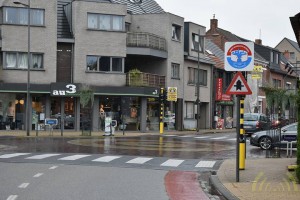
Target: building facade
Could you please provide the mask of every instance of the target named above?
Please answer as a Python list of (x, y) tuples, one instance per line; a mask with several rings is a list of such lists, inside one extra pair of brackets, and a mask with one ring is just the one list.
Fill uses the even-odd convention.
[[(194, 68), (198, 65), (195, 52), (190, 51), (186, 54), (185, 44), (193, 39), (192, 35), (186, 40), (184, 18), (173, 14), (164, 12), (154, 0), (135, 1), (123, 0), (108, 1), (104, 0), (84, 1), (59, 0), (55, 1), (37, 0), (30, 0), (30, 30), (28, 25), (27, 8), (9, 1), (0, 1), (2, 18), (1, 29), (1, 49), (2, 59), (0, 92), (0, 115), (2, 116), (0, 129), (13, 129), (26, 130), (25, 102), (30, 101), (30, 130), (44, 130), (45, 118), (57, 119), (58, 125), (54, 127), (58, 129), (79, 130), (84, 129), (86, 122), (92, 131), (104, 131), (111, 120), (115, 120), (119, 129), (146, 131), (159, 129), (159, 92), (161, 88), (175, 87), (177, 91), (177, 101), (165, 101), (164, 117), (165, 129), (183, 130), (185, 128), (195, 128), (195, 125), (185, 127), (187, 107), (186, 102), (195, 101), (195, 91), (190, 91), (187, 79), (187, 74), (189, 67)], [(210, 84), (207, 84), (200, 93), (202, 102), (201, 111), (205, 111), (201, 124), (201, 128), (210, 128), (210, 99), (205, 96), (211, 92)], [(209, 81), (212, 64), (201, 51), (201, 69), (207, 70), (205, 80)], [(93, 94), (92, 100), (86, 107), (80, 103), (80, 95), (87, 90), (91, 90)], [(30, 32), (30, 80), (27, 79), (28, 28)], [(30, 99), (26, 99), (27, 85), (29, 80), (30, 86)], [(195, 121), (195, 116), (190, 115)]]

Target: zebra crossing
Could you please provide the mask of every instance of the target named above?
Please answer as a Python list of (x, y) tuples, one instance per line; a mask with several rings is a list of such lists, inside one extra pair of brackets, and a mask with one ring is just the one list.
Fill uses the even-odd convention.
[(45, 153), (41, 154), (27, 153), (11, 153), (1, 154), (0, 152), (0, 161), (15, 162), (42, 162), (48, 163), (50, 162), (59, 163), (63, 161), (61, 164), (68, 164), (68, 162), (72, 162), (69, 164), (75, 164), (76, 160), (78, 164), (84, 164), (88, 163), (92, 165), (103, 164), (109, 164), (114, 162), (114, 165), (130, 167), (130, 166), (135, 167), (146, 165), (149, 168), (155, 168), (159, 169), (170, 168), (176, 168), (187, 170), (215, 169), (219, 165), (221, 161), (217, 160), (210, 160), (188, 159), (184, 160), (184, 159), (165, 158), (159, 157), (143, 157), (139, 156), (137, 157), (131, 156), (91, 154), (72, 154), (72, 155), (61, 153)]

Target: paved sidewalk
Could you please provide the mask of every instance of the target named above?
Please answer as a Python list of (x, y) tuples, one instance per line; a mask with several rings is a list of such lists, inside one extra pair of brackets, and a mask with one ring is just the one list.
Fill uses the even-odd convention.
[[(225, 160), (222, 164), (217, 173), (217, 179), (221, 182), (213, 182), (214, 186), (225, 196), (229, 199), (254, 200), (258, 199), (269, 200), (279, 199), (298, 200), (300, 199), (300, 185), (295, 180), (295, 176), (294, 172), (290, 172), (287, 170), (287, 166), (296, 163), (296, 158), (266, 158), (264, 159), (247, 159), (246, 161), (245, 170), (240, 170), (239, 181), (240, 182), (236, 182), (236, 160)], [(221, 189), (224, 185), (225, 191)]]

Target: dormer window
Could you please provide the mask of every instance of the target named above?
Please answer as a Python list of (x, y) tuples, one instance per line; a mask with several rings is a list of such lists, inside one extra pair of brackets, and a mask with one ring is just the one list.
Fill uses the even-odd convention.
[(205, 52), (203, 51), (204, 49), (204, 37), (202, 37), (197, 34), (194, 34), (193, 32), (192, 37), (192, 50), (201, 52)]

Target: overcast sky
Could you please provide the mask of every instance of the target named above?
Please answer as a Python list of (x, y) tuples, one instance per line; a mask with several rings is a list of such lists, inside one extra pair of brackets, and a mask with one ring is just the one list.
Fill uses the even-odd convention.
[(285, 36), (293, 41), (297, 41), (291, 26), (289, 17), (294, 16), (300, 12), (300, 0), (219, 0), (155, 0), (165, 11), (182, 17), (187, 21), (190, 21), (206, 27), (208, 31), (210, 27), (210, 21), (214, 13), (218, 22), (218, 26), (239, 36), (253, 41), (260, 38), (263, 44), (274, 48)]

